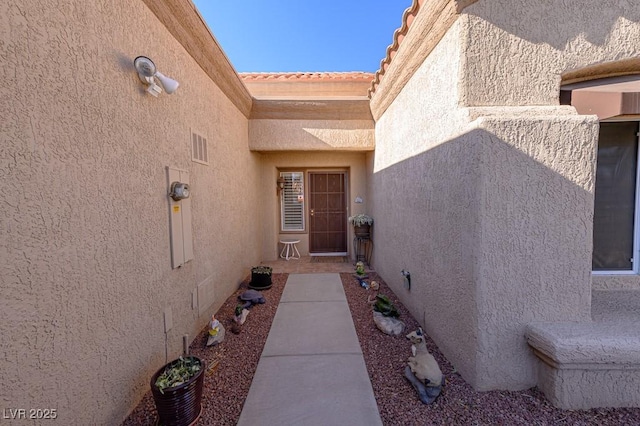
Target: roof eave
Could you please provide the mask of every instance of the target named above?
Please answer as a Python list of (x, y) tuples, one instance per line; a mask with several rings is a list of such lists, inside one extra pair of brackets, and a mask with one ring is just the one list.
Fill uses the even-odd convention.
[(172, 35), (185, 49), (211, 79), (223, 92), (234, 105), (248, 118), (250, 114), (252, 102), (252, 97), (239, 76), (194, 5), (191, 1), (180, 1), (142, 0)]
[(414, 0), (412, 6), (406, 9), (403, 15), (402, 26), (394, 32), (393, 42), (387, 49), (385, 58), (381, 62), (380, 68), (376, 73), (369, 92), (373, 117), (377, 121), (391, 104), (416, 71), (437, 45), (458, 18), (464, 9), (478, 0), (434, 0), (427, 2), (423, 0)]

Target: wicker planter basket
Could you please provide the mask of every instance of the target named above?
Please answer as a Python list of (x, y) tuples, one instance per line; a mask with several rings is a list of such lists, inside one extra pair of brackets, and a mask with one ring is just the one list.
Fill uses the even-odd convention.
[(354, 226), (354, 233), (356, 237), (365, 238), (369, 238), (370, 236), (370, 231), (371, 225), (366, 224), (358, 226)]

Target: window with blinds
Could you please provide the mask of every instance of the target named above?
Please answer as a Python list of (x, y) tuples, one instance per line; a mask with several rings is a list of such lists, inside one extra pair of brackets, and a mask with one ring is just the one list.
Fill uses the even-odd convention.
[(280, 175), (285, 181), (284, 189), (281, 192), (281, 231), (304, 231), (305, 224), (304, 221), (304, 172), (281, 172)]

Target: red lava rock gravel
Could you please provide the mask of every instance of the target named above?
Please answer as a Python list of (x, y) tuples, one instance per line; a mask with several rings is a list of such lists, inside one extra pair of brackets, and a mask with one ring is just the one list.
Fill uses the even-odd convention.
[(372, 307), (367, 302), (367, 297), (374, 293), (361, 287), (354, 275), (342, 273), (341, 277), (382, 420), (384, 425), (586, 425), (640, 425), (640, 409), (597, 409), (586, 411), (567, 411), (554, 408), (536, 388), (518, 392), (495, 391), (477, 392), (456, 373), (453, 366), (446, 360), (432, 340), (427, 336), (427, 347), (437, 360), (446, 379), (446, 383), (441, 394), (433, 404), (425, 405), (420, 402), (415, 391), (403, 374), (407, 359), (411, 354), (411, 344), (404, 336), (420, 326), (385, 283), (374, 273), (369, 273), (368, 283), (372, 280), (380, 282), (380, 293), (389, 297), (401, 314), (399, 318), (407, 325), (406, 332), (397, 337), (386, 335), (377, 329), (372, 318)]
[[(403, 375), (411, 345), (404, 335), (395, 337), (380, 332), (373, 323), (372, 308), (367, 302), (367, 297), (373, 293), (361, 287), (351, 273), (342, 273), (341, 277), (382, 420), (384, 425), (626, 425), (640, 425), (640, 409), (597, 409), (586, 411), (565, 411), (553, 407), (537, 389), (515, 392), (498, 391), (477, 392), (461, 378), (439, 351), (431, 339), (427, 336), (427, 346), (438, 362), (447, 381), (439, 398), (432, 405), (424, 405), (418, 400), (416, 392)], [(212, 361), (219, 360), (218, 369), (205, 377), (202, 415), (197, 425), (235, 425), (238, 420), (287, 279), (288, 274), (273, 274), (273, 288), (262, 292), (268, 302), (253, 307), (239, 335), (231, 333), (233, 311), (237, 303), (237, 296), (247, 289), (248, 279), (227, 300), (216, 315), (226, 328), (225, 341), (217, 347), (205, 348), (207, 328), (203, 329), (190, 347), (190, 353), (204, 359), (209, 367)], [(122, 425), (154, 425), (157, 419), (151, 393), (147, 392), (142, 401)], [(388, 296), (401, 313), (400, 319), (407, 325), (406, 334), (420, 326), (376, 273), (369, 273), (369, 281), (375, 280), (380, 283), (380, 293)]]
[[(205, 375), (203, 388), (202, 413), (197, 425), (235, 425), (239, 418), (282, 294), (288, 275), (273, 273), (272, 278), (272, 285), (271, 289), (260, 291), (266, 300), (265, 304), (253, 305), (240, 333), (236, 335), (231, 332), (235, 307), (239, 303), (238, 296), (248, 289), (249, 277), (242, 283), (237, 291), (230, 296), (216, 313), (216, 317), (225, 328), (225, 339), (220, 345), (213, 347), (205, 347), (208, 333), (208, 325), (204, 327), (190, 346), (190, 354), (205, 360), (208, 369), (214, 361), (219, 360), (219, 364), (213, 373)], [(153, 399), (149, 390), (142, 401), (124, 422), (123, 425), (156, 425), (157, 416)]]

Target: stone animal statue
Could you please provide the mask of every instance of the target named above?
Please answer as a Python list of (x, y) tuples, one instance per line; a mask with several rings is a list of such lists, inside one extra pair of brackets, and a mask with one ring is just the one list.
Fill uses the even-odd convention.
[(426, 341), (421, 328), (405, 336), (413, 343), (412, 350), (413, 356), (409, 357), (407, 366), (405, 369), (405, 376), (412, 384), (418, 393), (420, 399), (423, 403), (428, 404), (434, 401), (440, 393), (445, 381), (443, 375), (435, 358), (429, 352), (426, 346)]
[(438, 386), (441, 384), (443, 376), (438, 364), (432, 354), (430, 354), (427, 348), (425, 339), (421, 329), (410, 333), (406, 336), (416, 348), (416, 352), (414, 356), (409, 357), (408, 364), (415, 376), (427, 386)]

